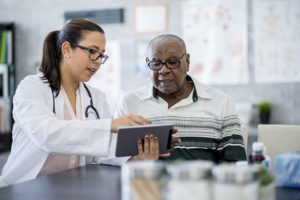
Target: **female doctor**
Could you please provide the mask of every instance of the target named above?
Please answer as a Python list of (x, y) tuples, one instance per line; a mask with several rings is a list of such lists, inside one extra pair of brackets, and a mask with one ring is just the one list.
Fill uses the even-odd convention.
[[(106, 41), (104, 32), (101, 27), (90, 21), (80, 19), (71, 21), (64, 26), (62, 30), (50, 32), (44, 41), (42, 61), (39, 74), (27, 76), (19, 85), (13, 100), (13, 115), (15, 123), (13, 129), (13, 142), (11, 152), (3, 169), (0, 179), (0, 187), (36, 178), (38, 176), (50, 174), (84, 165), (91, 163), (98, 163), (107, 156), (111, 143), (111, 132), (116, 132), (118, 127), (123, 126), (149, 124), (148, 119), (132, 114), (112, 120), (108, 109), (105, 94), (100, 91), (85, 84), (107, 60), (108, 56), (104, 54)], [(158, 159), (158, 145), (157, 138), (149, 137), (145, 141), (144, 151), (139, 142), (139, 155), (132, 159)]]

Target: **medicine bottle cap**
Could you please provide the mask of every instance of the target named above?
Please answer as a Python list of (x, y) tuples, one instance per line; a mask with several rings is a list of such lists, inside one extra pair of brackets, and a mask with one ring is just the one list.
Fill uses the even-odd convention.
[(262, 142), (254, 142), (252, 145), (252, 150), (255, 151), (259, 151), (263, 152), (265, 149), (264, 143)]

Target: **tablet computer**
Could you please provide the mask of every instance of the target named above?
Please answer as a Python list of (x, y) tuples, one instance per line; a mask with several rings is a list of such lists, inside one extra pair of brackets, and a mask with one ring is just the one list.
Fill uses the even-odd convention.
[(152, 134), (158, 138), (159, 146), (159, 154), (168, 153), (170, 148), (171, 142), (173, 125), (167, 124), (157, 124), (153, 125), (149, 125), (133, 126), (119, 128), (117, 131), (116, 157), (129, 156), (134, 156), (138, 154), (138, 148), (137, 144), (138, 140), (144, 141), (144, 135), (148, 134)]

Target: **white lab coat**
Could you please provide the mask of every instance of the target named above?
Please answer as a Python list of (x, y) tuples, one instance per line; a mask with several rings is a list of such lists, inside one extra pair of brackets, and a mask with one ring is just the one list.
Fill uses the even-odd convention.
[(85, 114), (86, 107), (90, 104), (90, 99), (82, 83), (80, 83), (80, 91), (82, 106), (82, 120), (64, 120), (64, 100), (61, 92), (55, 99), (55, 106), (56, 114), (53, 113), (53, 99), (51, 90), (49, 84), (39, 78), (43, 75), (40, 73), (37, 75), (31, 75), (26, 77), (19, 85), (16, 91), (13, 101), (13, 115), (15, 122), (12, 133), (13, 135), (13, 140), (11, 152), (0, 176), (0, 187), (29, 180), (36, 178), (48, 156), (53, 153), (80, 155), (80, 166), (90, 163), (98, 163), (108, 156), (111, 143), (111, 122), (108, 103), (107, 105), (105, 94), (98, 90), (88, 86), (90, 92), (93, 99), (94, 106), (97, 110), (100, 116), (100, 120), (92, 119), (86, 119)]

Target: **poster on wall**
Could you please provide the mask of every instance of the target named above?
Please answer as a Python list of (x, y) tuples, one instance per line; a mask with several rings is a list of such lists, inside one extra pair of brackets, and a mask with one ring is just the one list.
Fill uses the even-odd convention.
[(275, 1), (265, 0), (253, 0), (253, 12), (254, 58), (255, 81), (259, 83), (290, 82), (300, 81), (300, 69), (299, 65), (300, 61), (300, 4), (298, 0), (279, 0)]
[(105, 64), (101, 65), (100, 69), (96, 72), (96, 74), (92, 77), (88, 83), (90, 85), (101, 90), (102, 91), (106, 93), (107, 101), (109, 104), (111, 113), (113, 113), (117, 105), (119, 97), (121, 91), (120, 84), (121, 79), (120, 78), (120, 43), (121, 42), (112, 40), (113, 41), (107, 41), (105, 55), (106, 53), (109, 57)]
[(190, 68), (189, 73), (204, 83), (211, 84), (241, 84), (248, 83), (249, 79), (248, 74), (248, 62), (247, 58), (248, 54), (247, 33), (247, 4), (246, 0), (229, 0), (225, 1), (219, 0), (210, 0), (196, 1), (193, 0), (182, 3), (182, 32), (187, 48), (187, 53), (190, 53)]

